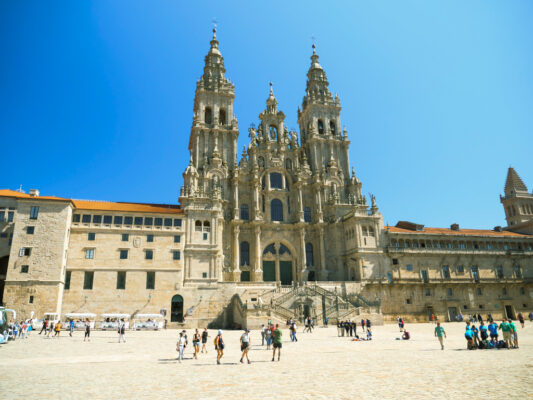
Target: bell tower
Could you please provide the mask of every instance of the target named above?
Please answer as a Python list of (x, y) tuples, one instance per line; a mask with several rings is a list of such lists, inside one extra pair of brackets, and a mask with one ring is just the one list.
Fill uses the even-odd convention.
[(334, 168), (340, 170), (346, 181), (350, 178), (348, 153), (349, 143), (346, 130), (341, 130), (340, 114), (341, 108), (339, 96), (337, 94), (334, 99), (329, 89), (329, 83), (325, 72), (320, 64), (315, 45), (313, 43), (313, 53), (311, 57), (311, 65), (307, 74), (306, 94), (303, 99), (302, 108), (298, 110), (298, 122), (300, 129), (302, 146), (305, 150), (308, 159), (313, 172), (318, 173), (327, 168)]
[(189, 143), (189, 150), (191, 154), (192, 165), (200, 172), (209, 165), (217, 167), (221, 166), (232, 171), (237, 159), (237, 152), (238, 124), (236, 119), (233, 115), (234, 86), (225, 76), (224, 60), (219, 49), (219, 43), (216, 36), (216, 28), (214, 28), (209, 51), (205, 58), (205, 64), (203, 74), (197, 83), (193, 108), (194, 114)]

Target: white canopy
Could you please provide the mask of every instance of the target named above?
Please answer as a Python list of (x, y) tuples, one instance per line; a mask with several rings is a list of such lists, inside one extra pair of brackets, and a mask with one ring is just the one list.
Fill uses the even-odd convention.
[(46, 312), (42, 315), (59, 315), (58, 313), (52, 312)]
[(65, 317), (70, 318), (95, 318), (96, 316), (96, 314), (92, 313), (67, 313), (66, 312)]
[(100, 316), (103, 318), (118, 318), (123, 319), (121, 318), (128, 319), (130, 318), (130, 314), (112, 313), (109, 313), (105, 314), (101, 314)]
[(136, 319), (140, 319), (157, 318), (165, 318), (160, 314), (137, 314), (133, 317)]

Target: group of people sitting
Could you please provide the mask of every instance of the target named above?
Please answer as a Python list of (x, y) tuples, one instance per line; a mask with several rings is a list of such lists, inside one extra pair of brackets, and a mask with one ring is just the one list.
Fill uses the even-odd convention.
[[(478, 327), (469, 321), (467, 322), (465, 332), (465, 338), (467, 341), (467, 349), (471, 350), (480, 349), (518, 348), (518, 342), (516, 324), (510, 319), (503, 318), (501, 323), (498, 325), (495, 321), (491, 320), (487, 326), (482, 320)], [(499, 331), (501, 331), (503, 336), (503, 340), (499, 340)]]

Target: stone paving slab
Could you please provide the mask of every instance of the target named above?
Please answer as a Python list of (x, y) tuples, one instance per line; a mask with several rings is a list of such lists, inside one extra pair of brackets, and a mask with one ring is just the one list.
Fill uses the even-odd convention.
[[(83, 332), (75, 332), (72, 338), (63, 332), (60, 338), (45, 338), (34, 333), (30, 338), (0, 346), (0, 399), (123, 399), (157, 399), (162, 398), (195, 399), (231, 398), (240, 397), (250, 399), (384, 399), (453, 398), (470, 399), (533, 398), (533, 323), (526, 323), (526, 329), (519, 328), (520, 350), (485, 350), (467, 351), (463, 336), (464, 324), (452, 323), (443, 325), (448, 333), (445, 350), (441, 351), (437, 339), (433, 337), (434, 324), (408, 325), (412, 341), (396, 341), (399, 333), (396, 325), (377, 326), (373, 328), (374, 338), (371, 342), (354, 342), (345, 337), (337, 337), (337, 328), (317, 328), (312, 334), (298, 332), (298, 343), (290, 343), (288, 329), (283, 331), (284, 339), (281, 362), (272, 362), (270, 352), (260, 345), (260, 332), (252, 331), (251, 365), (240, 364), (239, 331), (224, 331), (226, 353), (220, 366), (216, 365), (216, 353), (213, 348), (214, 331), (210, 331), (207, 354), (201, 354), (198, 360), (192, 360), (192, 343), (186, 348), (186, 359), (179, 365), (175, 349), (177, 330), (153, 332), (126, 332), (127, 342), (119, 344), (116, 332), (92, 331), (92, 342), (83, 342)], [(188, 334), (190, 343), (193, 331), (189, 330)]]

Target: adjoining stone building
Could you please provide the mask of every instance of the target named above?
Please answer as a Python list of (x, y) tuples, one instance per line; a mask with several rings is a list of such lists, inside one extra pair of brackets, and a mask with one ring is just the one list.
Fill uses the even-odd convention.
[(348, 158), (349, 141), (346, 129), (341, 129), (340, 98), (330, 92), (326, 74), (313, 47), (305, 94), (298, 116), (299, 134), (286, 128), (272, 85), (257, 126), (248, 129), (249, 144), (237, 155), (238, 123), (233, 114), (234, 86), (225, 76), (224, 62), (214, 33), (201, 78), (197, 83), (189, 144), (190, 161), (185, 170), (178, 205), (88, 201), (42, 196), (37, 192), (0, 190), (0, 300), (25, 316), (47, 312), (141, 313), (165, 311), (170, 322), (191, 326), (256, 326), (266, 318), (281, 319), (311, 315), (317, 319), (358, 318), (370, 315), (377, 322), (399, 316), (424, 321), (432, 312), (442, 320), (453, 319), (456, 314), (491, 313), (496, 317), (530, 311), (533, 298), (533, 196), (514, 170), (509, 169), (503, 202), (509, 227), (484, 230), (460, 229), (456, 223), (446, 230), (402, 221), (393, 227), (385, 226), (374, 196), (368, 202)]

